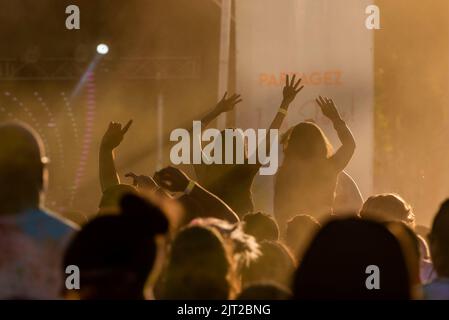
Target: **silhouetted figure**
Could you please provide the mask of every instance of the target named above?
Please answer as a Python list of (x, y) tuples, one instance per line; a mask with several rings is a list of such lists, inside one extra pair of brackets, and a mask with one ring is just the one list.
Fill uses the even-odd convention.
[(122, 197), (127, 194), (139, 194), (136, 188), (130, 185), (124, 184), (116, 184), (118, 185), (113, 185), (109, 187), (103, 191), (99, 206), (100, 215), (102, 211), (118, 210), (120, 202)]
[(169, 263), (165, 274), (163, 295), (162, 299), (209, 299), (213, 300), (217, 299), (224, 300), (234, 297), (238, 289), (238, 285), (235, 270), (235, 262), (232, 256), (231, 250), (218, 231), (210, 227), (198, 226), (189, 226), (179, 232), (172, 244), (171, 253)]
[(305, 251), (308, 247), (311, 241), (315, 235), (319, 230), (321, 226), (318, 220), (309, 215), (300, 214), (295, 216), (288, 221), (285, 236), (285, 242), (298, 261), (300, 262)]
[[(240, 217), (249, 212), (254, 212), (254, 207), (251, 190), (254, 178), (258, 171), (261, 165), (259, 160), (256, 164), (249, 164), (247, 159), (251, 156), (246, 152), (244, 164), (226, 164), (200, 164), (194, 165), (196, 175), (200, 184), (227, 203)], [(298, 93), (302, 90), (303, 86), (299, 86), (301, 79), (295, 82), (295, 74), (291, 80), (287, 76), (285, 85), (283, 89), (283, 98), (279, 110), (267, 131), (266, 146), (266, 150), (270, 151), (269, 129), (279, 129), (287, 113), (289, 106), (293, 101)], [(225, 94), (222, 100), (218, 103), (214, 109), (201, 119), (202, 128), (207, 128), (211, 121), (221, 114), (232, 110), (236, 104), (242, 101), (239, 95), (234, 95), (227, 99)], [(223, 156), (227, 153), (224, 149), (225, 144), (222, 142), (223, 152)], [(234, 147), (237, 145), (235, 137)], [(222, 139), (224, 139), (224, 135), (222, 131)], [(200, 139), (200, 137), (194, 137), (194, 139)], [(234, 158), (236, 153), (234, 148)]]
[(417, 234), (415, 229), (415, 233), (419, 242), (420, 254), (421, 259), (420, 262), (420, 279), (422, 284), (426, 284), (431, 282), (436, 279), (436, 273), (433, 267), (433, 264), (431, 258), (430, 249), (428, 244), (424, 237), (419, 234)]
[(279, 242), (273, 241), (262, 241), (260, 244), (261, 255), (242, 270), (242, 285), (247, 286), (253, 283), (268, 281), (274, 282), (284, 286), (289, 286), (291, 282), (293, 273), (296, 266), (294, 258), (286, 246)]
[(346, 217), (350, 214), (355, 214), (359, 211), (363, 204), (363, 198), (359, 189), (357, 185), (351, 176), (344, 171), (343, 171), (338, 175), (336, 188), (335, 193), (335, 198), (333, 204), (333, 214), (337, 216)]
[(311, 122), (304, 122), (297, 125), (290, 131), (284, 150), (284, 160), (278, 171), (275, 183), (274, 210), (275, 216), (282, 230), (284, 230), (286, 221), (299, 212), (319, 218), (328, 216), (332, 213), (336, 187), (338, 177), (350, 160), (355, 150), (355, 141), (350, 131), (336, 109), (334, 102), (330, 99), (320, 97), (316, 100), (324, 115), (331, 120), (343, 145), (335, 153), (331, 155), (331, 146), (323, 132), (317, 125)]
[(234, 260), (237, 267), (237, 273), (241, 273), (241, 268), (248, 265), (260, 256), (259, 244), (253, 236), (245, 233), (240, 223), (234, 224), (227, 221), (214, 218), (199, 218), (191, 221), (190, 226), (201, 226), (213, 228), (218, 231), (231, 249)]
[(366, 200), (359, 213), (361, 218), (375, 220), (383, 222), (394, 221), (402, 221), (414, 229), (415, 223), (415, 216), (411, 206), (399, 195), (391, 193), (385, 193), (383, 194), (373, 195)]
[(262, 212), (257, 212), (255, 213), (249, 213), (243, 216), (243, 221), (244, 223), (243, 228), (246, 233), (253, 236), (260, 242), (264, 240), (275, 241), (279, 241), (279, 229), (277, 223), (274, 218), (270, 215)]
[(422, 258), (420, 244), (420, 242), (417, 236), (411, 228), (402, 221), (392, 221), (385, 224), (388, 229), (399, 241), (401, 245), (402, 251), (407, 264), (407, 269), (409, 270), (409, 274), (412, 291), (414, 297), (418, 297), (420, 294), (421, 285), (420, 272), (420, 266)]
[(0, 298), (7, 299), (11, 297), (17, 297), (35, 299), (54, 299), (59, 297), (59, 290), (62, 284), (62, 279), (59, 272), (63, 251), (71, 235), (76, 227), (68, 222), (43, 208), (43, 198), (47, 177), (46, 165), (49, 160), (45, 157), (41, 140), (35, 131), (24, 124), (16, 122), (0, 124), (0, 241), (2, 248), (0, 255)]
[(281, 285), (277, 283), (271, 282), (261, 282), (257, 283), (254, 283), (244, 288), (238, 296), (237, 300), (289, 300), (292, 296), (291, 292), (288, 288)]
[(430, 249), (434, 268), (437, 274), (437, 278), (423, 288), (424, 294), (424, 298), (430, 300), (449, 300), (449, 220), (449, 200), (445, 200), (434, 218), (431, 231), (429, 237)]
[[(411, 299), (411, 287), (409, 273), (400, 243), (394, 235), (384, 226), (376, 222), (354, 218), (340, 220), (334, 220), (323, 226), (312, 242), (303, 259), (296, 273), (293, 285), (293, 292), (295, 299), (362, 299)], [(366, 268), (374, 266), (372, 270)]]
[[(399, 195), (392, 193), (385, 193), (383, 194), (373, 195), (366, 200), (358, 214), (364, 219), (369, 219), (384, 222), (392, 222), (397, 221), (405, 223), (408, 226), (414, 231), (415, 225), (415, 215), (410, 204), (409, 204)], [(431, 261), (428, 252), (427, 244), (424, 238), (415, 235), (417, 241), (418, 241), (420, 253), (420, 268), (419, 266), (420, 281), (424, 284), (429, 282), (434, 279), (435, 275)]]
[(86, 300), (97, 299), (144, 299), (145, 284), (154, 266), (158, 247), (156, 240), (156, 235), (163, 235), (168, 231), (169, 223), (163, 212), (139, 196), (130, 194), (123, 196), (120, 205), (120, 210), (114, 214), (104, 215), (94, 219), (85, 225), (70, 244), (65, 254), (63, 269), (72, 264), (80, 268), (80, 290), (65, 290), (66, 297)]
[(120, 179), (117, 173), (114, 160), (115, 158), (114, 150), (120, 145), (133, 122), (131, 119), (122, 129), (122, 125), (120, 123), (112, 122), (111, 121), (109, 125), (103, 136), (100, 144), (99, 155), (99, 175), (102, 192), (104, 192), (108, 189), (112, 187), (120, 184)]
[(420, 236), (426, 239), (430, 232), (430, 228), (421, 224), (416, 224), (414, 231)]
[[(174, 167), (170, 166), (158, 171), (154, 174), (154, 179), (160, 187), (169, 192), (174, 193), (183, 193), (181, 203), (187, 207), (185, 207), (187, 215), (184, 222), (188, 222), (194, 218), (203, 217), (212, 217), (225, 220), (231, 223), (235, 223), (239, 221), (239, 219), (235, 212), (225, 203), (215, 195), (211, 193), (196, 182), (188, 177), (183, 171)], [(196, 208), (199, 211), (192, 211)]]

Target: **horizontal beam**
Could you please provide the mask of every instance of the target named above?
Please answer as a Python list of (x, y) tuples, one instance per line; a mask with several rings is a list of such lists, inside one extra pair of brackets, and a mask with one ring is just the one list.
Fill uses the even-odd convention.
[[(105, 58), (99, 62), (95, 69), (97, 76), (114, 73), (120, 78), (127, 80), (159, 80), (182, 79), (198, 79), (200, 76), (200, 59), (196, 57), (125, 57), (127, 58), (109, 59)], [(84, 73), (89, 65), (89, 61), (81, 61), (74, 58), (46, 58), (32, 62), (28, 62), (18, 59), (0, 59), (0, 81), (32, 81), (40, 80), (44, 81), (53, 80), (78, 80)]]

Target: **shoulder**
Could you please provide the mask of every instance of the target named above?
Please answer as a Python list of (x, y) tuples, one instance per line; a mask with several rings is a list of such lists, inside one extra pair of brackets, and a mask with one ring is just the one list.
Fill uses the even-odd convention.
[(261, 166), (258, 164), (252, 164), (246, 163), (241, 165), (239, 166), (241, 166), (245, 169), (244, 170), (252, 174), (253, 175), (257, 174)]
[(47, 209), (40, 209), (42, 210), (38, 210), (48, 219), (53, 223), (60, 226), (62, 228), (64, 228), (70, 230), (78, 230), (80, 227), (78, 225), (71, 221), (58, 214), (51, 211)]
[(340, 188), (347, 190), (349, 189), (350, 190), (357, 189), (358, 191), (358, 187), (356, 183), (352, 177), (344, 171), (342, 171), (338, 174), (337, 181), (337, 186)]
[(40, 209), (38, 210), (34, 210), (26, 215), (30, 217), (24, 220), (22, 226), (26, 232), (39, 238), (43, 237), (55, 239), (65, 239), (71, 236), (74, 232), (78, 231), (80, 227), (59, 215), (50, 211), (46, 209)]
[(349, 174), (344, 171), (341, 171), (339, 174), (338, 178), (339, 182), (351, 184), (355, 184), (354, 180), (353, 179)]

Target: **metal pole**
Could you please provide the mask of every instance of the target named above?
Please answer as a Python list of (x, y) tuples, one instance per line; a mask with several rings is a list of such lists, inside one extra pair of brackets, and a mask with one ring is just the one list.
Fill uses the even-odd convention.
[[(220, 37), (219, 60), (218, 85), (218, 101), (228, 89), (229, 58), (230, 50), (231, 23), (232, 11), (232, 0), (221, 0), (221, 14)], [(226, 124), (226, 115), (224, 114), (219, 117), (217, 124), (217, 128), (221, 129), (225, 128)]]
[(157, 98), (157, 111), (156, 109), (157, 117), (157, 170), (161, 170), (163, 167), (163, 143), (164, 145), (163, 136), (163, 115), (164, 97), (162, 91), (159, 91)]

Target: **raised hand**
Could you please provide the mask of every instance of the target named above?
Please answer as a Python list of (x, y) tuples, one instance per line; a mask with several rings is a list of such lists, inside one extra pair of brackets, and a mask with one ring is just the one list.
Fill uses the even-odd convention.
[(143, 175), (137, 175), (132, 172), (128, 172), (130, 173), (125, 174), (125, 177), (134, 179), (133, 180), (133, 185), (139, 188), (152, 189), (156, 188), (158, 187), (155, 181), (151, 177)]
[(130, 127), (133, 122), (133, 120), (129, 120), (127, 124), (122, 128), (122, 126), (120, 123), (112, 122), (109, 125), (109, 126), (102, 139), (101, 145), (104, 147), (111, 149), (115, 149), (122, 141), (124, 137), (124, 136)]
[(171, 192), (183, 192), (187, 187), (190, 181), (190, 179), (184, 172), (179, 169), (175, 168), (171, 166), (169, 166), (157, 172), (154, 175), (154, 179), (158, 185), (167, 190)]
[(340, 115), (332, 99), (326, 98), (328, 97), (323, 97), (319, 96), (316, 100), (317, 103), (321, 109), (322, 113), (328, 118), (332, 121), (342, 120), (341, 119)]
[(290, 82), (289, 77), (289, 75), (286, 76), (286, 81), (285, 85), (283, 89), (283, 104), (286, 105), (290, 104), (295, 98), (297, 94), (298, 93), (305, 87), (303, 86), (298, 87), (302, 79), (299, 79), (296, 83), (295, 80), (296, 74), (294, 74)]
[(235, 94), (228, 98), (227, 97), (227, 93), (226, 91), (224, 95), (222, 98), (217, 104), (215, 108), (215, 112), (221, 113), (230, 111), (234, 108), (236, 104), (240, 103), (242, 100), (240, 95), (239, 94)]

